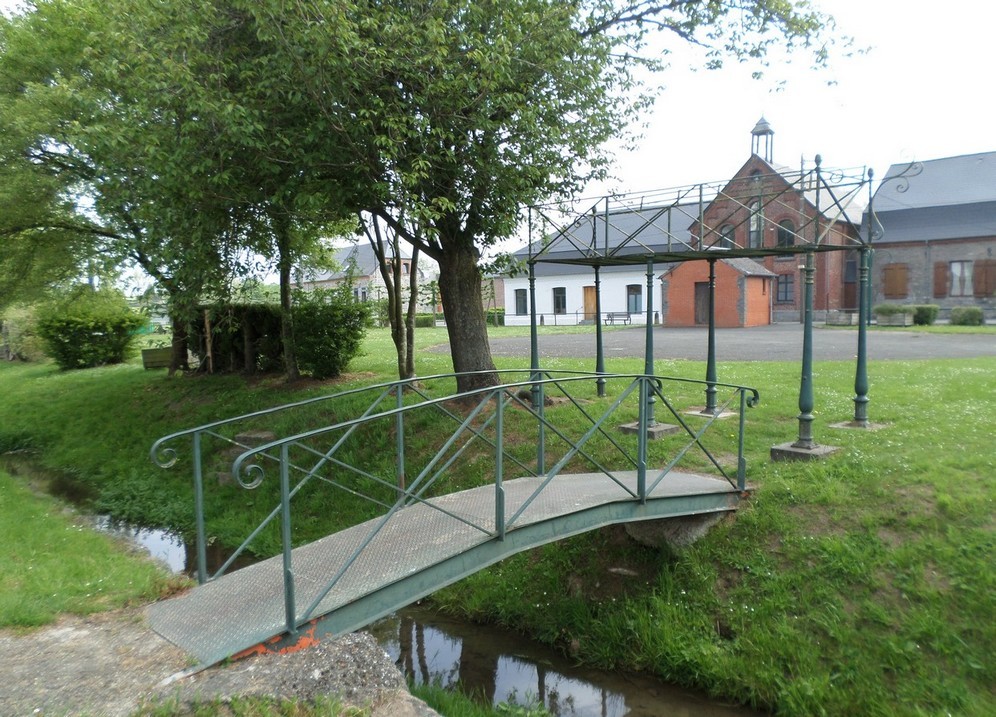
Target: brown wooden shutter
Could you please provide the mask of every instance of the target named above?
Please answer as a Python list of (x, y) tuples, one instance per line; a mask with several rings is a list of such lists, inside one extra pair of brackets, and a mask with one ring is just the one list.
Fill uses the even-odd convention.
[(946, 298), (949, 281), (949, 268), (947, 262), (935, 262), (933, 276), (933, 298)]
[(996, 260), (987, 260), (976, 260), (973, 265), (973, 293), (975, 298), (987, 298), (996, 294)]
[(889, 264), (884, 267), (884, 292), (885, 298), (895, 299), (906, 298), (908, 294), (907, 283), (907, 264)]

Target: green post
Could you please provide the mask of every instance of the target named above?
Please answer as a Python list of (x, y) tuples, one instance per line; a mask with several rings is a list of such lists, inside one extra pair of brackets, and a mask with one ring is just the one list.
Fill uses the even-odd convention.
[[(645, 375), (649, 377), (654, 375), (653, 307), (654, 271), (654, 266), (652, 257), (647, 260), (647, 286), (646, 317), (645, 352)], [(645, 428), (654, 426), (656, 423), (654, 413), (654, 406), (655, 400), (653, 391), (648, 389), (646, 398), (647, 404), (646, 426), (641, 428), (641, 438), (645, 439)]]
[(201, 431), (195, 431), (193, 435), (195, 507), (195, 514), (197, 549), (197, 577), (199, 585), (207, 582), (207, 570), (206, 547), (207, 542), (205, 525), (203, 477), (201, 447)]
[(281, 525), (283, 556), (283, 569), (285, 612), (285, 620), (287, 632), (292, 635), (297, 633), (294, 585), (294, 579), (292, 567), (292, 541), (290, 499), (289, 478), (289, 445), (285, 443), (281, 447), (280, 474), (281, 512)]
[(505, 540), (505, 497), (503, 485), (503, 467), (504, 449), (503, 445), (504, 435), (504, 416), (505, 396), (504, 391), (500, 390), (494, 394), (497, 401), (496, 428), (496, 470), (495, 493), (495, 526), (496, 534), (499, 540)]
[(596, 364), (596, 372), (600, 376), (596, 379), (597, 393), (598, 397), (604, 397), (606, 380), (604, 377), (605, 369), (604, 347), (603, 342), (602, 319), (600, 288), (600, 268), (597, 264), (594, 268), (595, 300)]
[(860, 250), (859, 289), (859, 312), (857, 354), (855, 381), (855, 402), (854, 423), (859, 426), (867, 428), (868, 422), (867, 408), (869, 400), (868, 395), (869, 385), (867, 371), (867, 325), (865, 317), (869, 315), (870, 281), (869, 261), (870, 249), (873, 237), (873, 198), (871, 194), (871, 181), (874, 175), (873, 170), (868, 169), (869, 187), (867, 241)]
[(812, 352), (814, 263), (814, 251), (807, 251), (804, 272), (804, 325), (802, 367), (799, 400), (799, 427), (798, 438), (793, 447), (805, 449), (813, 449), (816, 445), (812, 436), (812, 429), (814, 401), (814, 395), (812, 379)]
[(704, 413), (716, 415), (717, 374), (715, 344), (715, 259), (708, 259), (709, 270), (708, 321), (707, 366), (706, 378), (707, 386), (705, 390), (706, 396), (706, 404)]
[(544, 408), (543, 386), (539, 383), (541, 375), (540, 371), (538, 347), (538, 332), (536, 318), (536, 290), (535, 263), (530, 261), (529, 270), (530, 314), (531, 319), (530, 332), (531, 367), (531, 379), (533, 383), (530, 390), (532, 408), (539, 418), (538, 422), (537, 449), (537, 473), (542, 474), (545, 470), (545, 427), (542, 420)]
[(404, 405), (404, 397), (403, 384), (399, 383), (396, 387), (396, 406), (399, 411), (395, 416), (396, 430), (396, 480), (398, 491), (398, 499), (403, 500), (406, 486), (405, 467), (404, 415), (401, 411)]

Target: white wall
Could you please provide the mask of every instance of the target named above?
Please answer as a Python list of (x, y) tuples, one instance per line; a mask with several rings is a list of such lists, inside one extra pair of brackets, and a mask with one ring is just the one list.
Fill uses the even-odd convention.
[[(594, 274), (592, 270), (585, 270), (581, 273), (536, 278), (537, 322), (542, 314), (544, 325), (570, 325), (579, 323), (584, 320), (584, 286), (594, 286)], [(610, 312), (627, 312), (627, 285), (637, 285), (641, 287), (641, 313), (630, 315), (633, 324), (645, 324), (647, 303), (646, 270), (644, 266), (632, 270), (607, 273), (603, 271), (600, 277), (601, 308), (603, 317)], [(529, 283), (527, 275), (505, 279), (505, 325), (529, 325)], [(553, 294), (554, 287), (563, 287), (566, 291), (566, 313), (554, 315)], [(525, 289), (527, 298), (527, 313), (519, 315), (516, 311), (515, 289)], [(657, 276), (664, 270), (662, 266), (655, 270), (654, 287), (654, 311), (659, 312), (660, 286)]]

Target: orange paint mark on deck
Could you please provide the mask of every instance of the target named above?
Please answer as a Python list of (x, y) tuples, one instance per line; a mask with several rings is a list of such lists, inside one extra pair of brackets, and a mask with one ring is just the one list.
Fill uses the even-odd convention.
[(312, 620), (308, 629), (300, 632), (296, 640), (290, 644), (286, 644), (287, 635), (279, 635), (235, 654), (229, 659), (238, 660), (256, 655), (273, 654), (289, 654), (318, 645), (320, 641), (314, 635), (318, 620)]

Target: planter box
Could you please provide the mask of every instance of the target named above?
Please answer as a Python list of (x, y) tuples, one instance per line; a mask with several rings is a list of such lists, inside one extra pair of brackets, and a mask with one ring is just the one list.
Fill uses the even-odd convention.
[(840, 311), (836, 312), (832, 312), (827, 316), (826, 323), (828, 325), (857, 325), (859, 322), (859, 316), (858, 312), (844, 311)]
[(913, 313), (896, 313), (898, 314), (882, 315), (876, 314), (876, 321), (879, 326), (913, 326)]
[(143, 365), (144, 369), (167, 368), (170, 366), (172, 355), (172, 347), (166, 347), (164, 348), (159, 348), (143, 349), (141, 353)]

